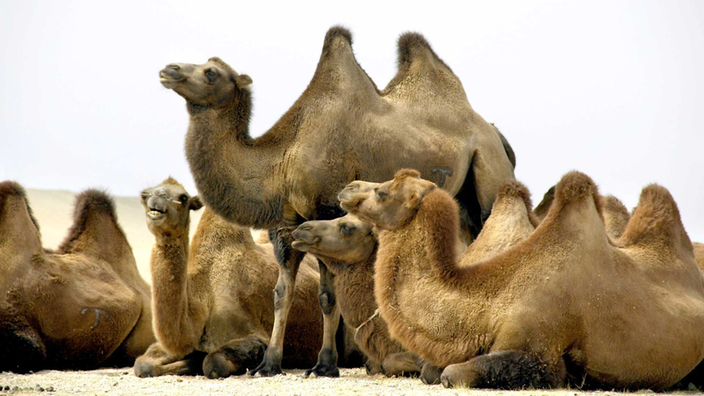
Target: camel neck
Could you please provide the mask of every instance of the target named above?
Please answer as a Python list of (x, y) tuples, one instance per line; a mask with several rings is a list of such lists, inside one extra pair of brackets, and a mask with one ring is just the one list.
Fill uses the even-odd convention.
[(235, 95), (228, 106), (221, 108), (204, 108), (189, 104), (191, 119), (186, 141), (186, 153), (196, 185), (207, 206), (217, 214), (228, 220), (248, 227), (269, 228), (283, 220), (283, 204), (282, 179), (280, 170), (286, 149), (290, 144), (290, 139), (284, 139), (282, 134), (272, 130), (259, 138), (253, 139), (249, 136), (248, 129), (251, 110), (250, 92), (242, 90), (239, 95)]

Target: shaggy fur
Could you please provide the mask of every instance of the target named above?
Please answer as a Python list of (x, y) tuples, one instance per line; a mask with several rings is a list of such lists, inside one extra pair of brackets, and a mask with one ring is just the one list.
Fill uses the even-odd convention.
[[(186, 154), (197, 187), (209, 208), (230, 221), (257, 228), (278, 228), (277, 237), (286, 245), (290, 239), (285, 235), (307, 219), (328, 219), (341, 216), (335, 198), (341, 188), (354, 179), (384, 180), (403, 167), (415, 167), (426, 177), (438, 180), (446, 176), (437, 169), (453, 171), (443, 187), (455, 195), (463, 186), (468, 189), (461, 197), (464, 209), (463, 220), (469, 233), (476, 236), (490, 211), (499, 185), (514, 179), (512, 164), (496, 130), (472, 110), (460, 81), (433, 51), (421, 35), (409, 33), (399, 38), (399, 59), (403, 62), (393, 80), (382, 92), (359, 65), (353, 53), (351, 34), (344, 28), (334, 27), (326, 34), (320, 59), (310, 84), (288, 111), (262, 137), (251, 139), (248, 126), (251, 109), (250, 79), (213, 59), (204, 65), (172, 64), (161, 71), (162, 84), (185, 98), (191, 119), (186, 139)], [(263, 364), (256, 371), (264, 375), (279, 374), (285, 325), (300, 257), (279, 263), (282, 269), (276, 296), (276, 322)]]
[[(202, 216), (189, 248), (189, 234), (190, 210), (198, 210), (202, 205), (197, 197), (191, 197), (179, 183), (172, 179), (167, 179), (158, 186), (145, 190), (142, 201), (147, 213), (155, 209), (163, 211), (166, 221), (147, 216), (148, 225), (157, 240), (152, 252), (151, 264), (154, 308), (154, 326), (158, 341), (136, 362), (135, 373), (139, 376), (154, 376), (168, 374), (189, 374), (202, 373), (211, 378), (239, 375), (255, 367), (263, 357), (273, 325), (274, 307), (270, 296), (276, 282), (277, 265), (272, 244), (256, 245), (249, 229), (228, 222), (206, 209)], [(318, 275), (315, 270), (316, 262), (309, 258), (300, 269), (286, 342), (286, 349), (291, 352), (282, 362), (288, 367), (306, 367), (315, 363), (321, 336), (322, 323), (317, 304)], [(180, 204), (169, 203), (168, 199), (176, 199), (187, 196), (187, 202)], [(205, 353), (193, 355), (197, 351)]]
[[(373, 221), (380, 208), (394, 209), (417, 204), (402, 200), (420, 194), (421, 201), (411, 220), (384, 215), (406, 225), (399, 229), (384, 221), (376, 260), (375, 291), (381, 314), (391, 333), (405, 348), (445, 369), (441, 377), (446, 385), (466, 384), (470, 386), (487, 383), (497, 387), (536, 386), (556, 386), (566, 383), (611, 389), (668, 388), (689, 373), (704, 357), (704, 276), (695, 263), (691, 245), (680, 220), (678, 209), (668, 191), (658, 185), (644, 188), (639, 204), (616, 248), (605, 231), (601, 196), (591, 178), (573, 171), (565, 175), (555, 189), (554, 200), (544, 220), (525, 239), (493, 257), (470, 265), (461, 265), (454, 254), (458, 207), (444, 190), (420, 188), (422, 182), (408, 176), (385, 201), (372, 205), (359, 198), (358, 211)], [(509, 350), (482, 370), (473, 369), (484, 357)], [(382, 205), (401, 199), (399, 206)], [(384, 182), (375, 191), (387, 191)], [(530, 363), (524, 367), (514, 367), (518, 362)]]
[(13, 182), (2, 182), (0, 188), (0, 354), (5, 357), (0, 363), (0, 371), (10, 370), (20, 372), (33, 371), (49, 368), (60, 369), (95, 368), (102, 365), (130, 365), (155, 339), (152, 331), (149, 287), (139, 274), (131, 249), (116, 219), (112, 199), (103, 192), (88, 190), (77, 196), (73, 227), (58, 253), (53, 253), (42, 248), (36, 220), (32, 216), (23, 187)]

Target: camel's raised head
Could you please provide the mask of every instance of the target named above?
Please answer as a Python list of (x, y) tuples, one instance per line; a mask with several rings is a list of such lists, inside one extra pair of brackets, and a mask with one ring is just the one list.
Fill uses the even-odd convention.
[(207, 63), (200, 65), (181, 63), (168, 64), (164, 69), (159, 72), (160, 81), (163, 86), (174, 91), (191, 103), (207, 106), (223, 106), (230, 102), (237, 92), (243, 90), (249, 90), (252, 80), (248, 75), (239, 74), (227, 64), (218, 58), (210, 58)]
[(347, 186), (338, 197), (341, 202), (341, 206), (347, 211), (375, 224), (382, 229), (397, 229), (407, 224), (414, 216), (424, 196), (437, 187), (434, 183), (420, 178), (420, 174), (417, 170), (403, 169), (396, 173), (394, 179), (380, 184), (375, 183), (369, 184), (364, 183), (359, 185), (363, 191), (347, 193), (348, 188), (355, 188), (354, 182)]
[(295, 239), (292, 245), (296, 249), (310, 253), (319, 257), (324, 257), (348, 263), (364, 261), (372, 254), (376, 246), (376, 237), (371, 223), (364, 221), (353, 215), (349, 214), (336, 219), (324, 221), (308, 221), (300, 225), (292, 234)]
[(190, 196), (183, 186), (174, 179), (170, 177), (155, 187), (145, 189), (141, 195), (141, 201), (146, 213), (147, 224), (151, 232), (156, 235), (164, 235), (172, 237), (179, 236), (188, 231), (190, 216), (190, 210), (199, 210), (203, 205), (198, 196)]

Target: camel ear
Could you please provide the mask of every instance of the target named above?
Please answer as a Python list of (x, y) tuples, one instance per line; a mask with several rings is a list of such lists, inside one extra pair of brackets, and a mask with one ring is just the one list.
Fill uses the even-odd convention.
[(189, 209), (192, 210), (196, 211), (202, 208), (204, 205), (202, 201), (199, 196), (192, 196), (189, 202)]
[(235, 77), (235, 80), (237, 87), (241, 89), (251, 84), (253, 81), (251, 77), (245, 74), (240, 74)]
[(413, 191), (405, 205), (408, 208), (413, 208), (417, 207), (419, 199), (420, 199), (420, 195), (418, 191)]

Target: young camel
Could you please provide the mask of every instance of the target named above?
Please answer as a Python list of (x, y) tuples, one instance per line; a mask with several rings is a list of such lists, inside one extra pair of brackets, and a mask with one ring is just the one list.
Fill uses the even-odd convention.
[(109, 365), (120, 366), (131, 365), (136, 357), (142, 354), (154, 340), (151, 324), (150, 287), (140, 276), (131, 249), (123, 232), (117, 222), (113, 200), (102, 191), (87, 190), (77, 196), (72, 227), (57, 251), (53, 252), (42, 248), (38, 223), (33, 216), (24, 189), (16, 182), (0, 182), (0, 357), (0, 371), (26, 372), (47, 369), (87, 369)]
[(391, 340), (386, 324), (375, 312), (378, 308), (373, 296), (373, 268), (376, 257), (377, 241), (371, 223), (363, 221), (352, 215), (347, 215), (336, 219), (323, 221), (308, 221), (299, 226), (292, 234), (295, 239), (292, 246), (297, 249), (312, 254), (325, 263), (335, 276), (334, 283), (340, 310), (345, 323), (353, 329), (354, 339), (369, 359), (367, 363), (367, 373), (372, 374), (381, 372), (388, 376), (406, 375), (420, 372), (420, 361), (415, 355), (405, 352), (398, 342)]
[[(271, 244), (259, 245), (255, 243), (248, 228), (228, 222), (205, 208), (189, 250), (189, 233), (190, 211), (200, 209), (202, 204), (198, 196), (190, 196), (176, 180), (169, 178), (156, 187), (147, 189), (142, 194), (142, 203), (146, 212), (147, 225), (157, 239), (152, 251), (151, 265), (154, 311), (154, 327), (158, 341), (135, 363), (135, 375), (142, 377), (169, 374), (205, 374), (209, 379), (242, 374), (256, 366), (262, 358), (273, 326), (274, 308), (270, 295), (276, 283), (278, 267)], [(315, 363), (322, 334), (322, 320), (317, 301), (318, 276), (315, 259), (305, 259), (299, 271), (285, 347), (288, 352), (283, 364), (288, 367), (306, 367)]]
[(680, 220), (676, 204), (666, 189), (656, 185), (647, 186), (618, 246), (614, 246), (607, 235), (601, 213), (602, 200), (593, 181), (579, 172), (568, 173), (558, 184), (548, 214), (531, 235), (503, 253), (470, 266), (458, 265), (454, 247), (459, 210), (453, 198), (430, 182), (420, 179), (417, 171), (402, 170), (392, 179), (363, 194), (341, 194), (342, 207), (376, 224), (379, 230), (379, 248), (375, 265), (375, 291), (382, 318), (388, 322), (390, 332), (404, 347), (439, 366), (446, 366), (440, 378), (445, 386), (461, 385), (503, 388), (573, 386), (626, 389), (650, 388), (658, 391), (671, 386), (688, 374), (704, 357), (704, 276), (695, 263), (690, 242)]
[[(275, 229), (273, 245), (280, 250), (280, 269), (275, 295), (276, 317), (272, 337), (261, 365), (251, 372), (267, 376), (281, 373), (282, 344), (298, 267), (304, 254), (290, 248), (292, 230), (306, 220), (325, 220), (342, 216), (335, 197), (340, 189), (355, 179), (383, 181), (389, 179), (398, 168), (413, 167), (458, 198), (463, 208), (461, 215), (465, 239), (476, 237), (489, 214), (499, 186), (514, 179), (513, 168), (515, 157), (507, 142), (495, 128), (474, 112), (459, 79), (432, 49), (424, 37), (415, 33), (405, 33), (398, 39), (398, 74), (380, 91), (354, 58), (351, 32), (341, 27), (333, 27), (326, 34), (320, 59), (310, 84), (288, 111), (261, 137), (253, 140), (248, 129), (252, 106), (251, 77), (236, 71), (220, 59), (213, 58), (203, 65), (169, 64), (160, 73), (161, 85), (174, 91), (186, 100), (190, 123), (186, 139), (186, 154), (196, 185), (208, 207), (226, 219), (248, 227)], [(320, 304), (328, 324), (336, 325), (339, 315), (331, 275), (321, 262)], [(318, 363), (310, 372), (325, 376), (340, 375), (335, 365), (336, 352), (323, 345)], [(326, 325), (325, 342), (329, 345), (335, 330)]]

